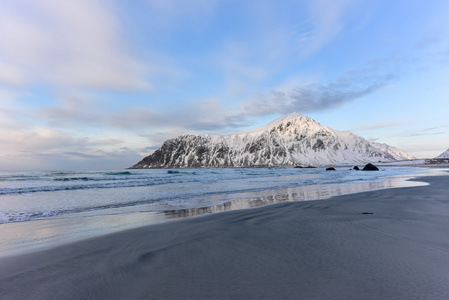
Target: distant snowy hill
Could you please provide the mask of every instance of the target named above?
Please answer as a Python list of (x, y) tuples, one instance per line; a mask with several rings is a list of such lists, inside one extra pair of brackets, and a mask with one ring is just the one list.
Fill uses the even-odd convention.
[(435, 158), (438, 158), (436, 159), (443, 158), (449, 158), (449, 149), (447, 149), (447, 150)]
[(390, 154), (397, 160), (412, 160), (417, 159), (417, 158), (397, 148), (388, 145), (384, 143), (370, 142), (372, 146), (382, 151), (386, 152)]
[(322, 125), (310, 118), (296, 113), (292, 113), (281, 117), (259, 129), (228, 135), (196, 134), (185, 134), (165, 141), (161, 147), (152, 154), (146, 157), (130, 168), (174, 168), (197, 167), (246, 167), (310, 165), (316, 166), (348, 163), (353, 164), (370, 162), (403, 160), (412, 157), (400, 150), (384, 144), (372, 143), (355, 134), (348, 132), (341, 132)]

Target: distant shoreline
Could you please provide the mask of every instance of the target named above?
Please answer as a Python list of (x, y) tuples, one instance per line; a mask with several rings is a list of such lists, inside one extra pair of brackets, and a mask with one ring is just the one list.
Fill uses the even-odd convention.
[[(298, 166), (303, 168), (312, 167), (318, 168), (337, 167), (344, 167), (363, 166), (369, 163), (367, 162), (363, 163), (334, 164), (320, 165), (306, 165), (303, 166), (299, 165), (270, 165), (244, 166), (228, 166), (206, 167), (180, 167), (176, 166), (164, 167), (158, 167), (144, 168), (136, 167), (132, 166), (125, 169), (133, 169), (137, 170), (142, 169), (194, 169), (223, 168), (225, 169), (230, 168), (234, 168), (238, 169), (245, 168), (294, 168)], [(374, 165), (384, 166), (407, 167), (427, 167), (448, 168), (449, 164), (448, 159), (434, 160), (436, 159), (417, 159), (415, 160), (406, 160), (390, 162), (370, 162)], [(434, 163), (430, 163), (431, 160)]]

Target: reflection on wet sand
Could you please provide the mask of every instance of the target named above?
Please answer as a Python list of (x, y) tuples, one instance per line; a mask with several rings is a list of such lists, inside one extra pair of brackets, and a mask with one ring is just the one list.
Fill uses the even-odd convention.
[[(212, 195), (190, 199), (185, 199), (183, 202), (190, 207), (175, 206), (171, 209), (159, 209), (155, 210), (153, 204), (149, 204), (146, 211), (145, 206), (139, 211), (129, 211), (125, 208), (112, 208), (99, 215), (94, 212), (93, 216), (87, 212), (39, 220), (3, 224), (0, 228), (0, 257), (43, 249), (94, 236), (102, 235), (117, 231), (153, 224), (161, 223), (171, 220), (227, 211), (253, 208), (278, 203), (292, 201), (303, 201), (325, 199), (335, 196), (388, 188), (419, 186), (426, 183), (405, 180), (411, 177), (395, 177), (395, 179), (383, 182), (365, 182), (361, 181), (343, 185), (330, 184), (326, 185), (313, 185), (283, 189)], [(190, 208), (193, 204), (196, 208)]]
[(426, 183), (395, 178), (395, 179), (379, 182), (359, 182), (348, 184), (334, 184), (322, 185), (302, 186), (293, 188), (253, 192), (249, 193), (243, 193), (239, 194), (237, 199), (235, 199), (236, 195), (232, 195), (215, 199), (208, 199), (214, 201), (218, 204), (212, 204), (208, 206), (193, 208), (167, 210), (163, 211), (167, 219), (175, 219), (198, 216), (200, 215), (235, 210), (246, 209), (269, 205), (283, 202), (302, 201), (319, 200), (341, 195), (351, 194), (389, 188), (409, 187), (426, 185)]

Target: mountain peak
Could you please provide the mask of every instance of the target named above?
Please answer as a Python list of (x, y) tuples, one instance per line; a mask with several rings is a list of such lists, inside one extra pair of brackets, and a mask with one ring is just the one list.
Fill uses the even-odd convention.
[(307, 123), (311, 124), (312, 123), (319, 125), (321, 125), (319, 123), (309, 117), (300, 114), (296, 112), (292, 112), (292, 113), (279, 117), (273, 121), (269, 123), (268, 124), (256, 129), (244, 132), (242, 133), (257, 133), (271, 130), (271, 129), (280, 125), (283, 124), (290, 122), (294, 122), (296, 124), (294, 125), (299, 125)]
[(278, 118), (271, 122), (272, 123), (281, 123), (283, 122), (292, 120), (297, 119), (305, 118), (309, 119), (309, 117), (304, 116), (296, 112), (292, 112), (292, 113), (285, 115), (282, 116)]
[(250, 167), (273, 166), (313, 165), (352, 164), (382, 161), (392, 161), (396, 160), (389, 152), (391, 147), (384, 151), (377, 148), (368, 141), (356, 135), (350, 133), (337, 131), (322, 125), (308, 117), (295, 112), (282, 116), (260, 128), (250, 131), (227, 135), (220, 135), (198, 134), (184, 135), (165, 141), (161, 148), (145, 158), (131, 168), (174, 168), (197, 167)]
[(281, 118), (290, 119), (301, 118), (299, 117), (304, 117), (304, 116), (296, 112), (292, 112), (292, 113), (279, 117)]

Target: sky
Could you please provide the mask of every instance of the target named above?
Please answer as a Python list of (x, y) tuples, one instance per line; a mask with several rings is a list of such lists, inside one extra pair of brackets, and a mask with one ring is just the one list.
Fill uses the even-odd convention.
[(387, 143), (419, 158), (433, 158), (449, 148), (449, 1), (445, 0), (281, 0), (138, 0), (130, 1), (108, 0), (1, 0), (0, 8), (0, 170), (122, 169), (132, 165), (161, 146), (164, 140), (186, 133), (230, 134), (257, 128), (283, 115), (295, 112), (308, 116), (333, 129), (353, 132), (371, 141)]

